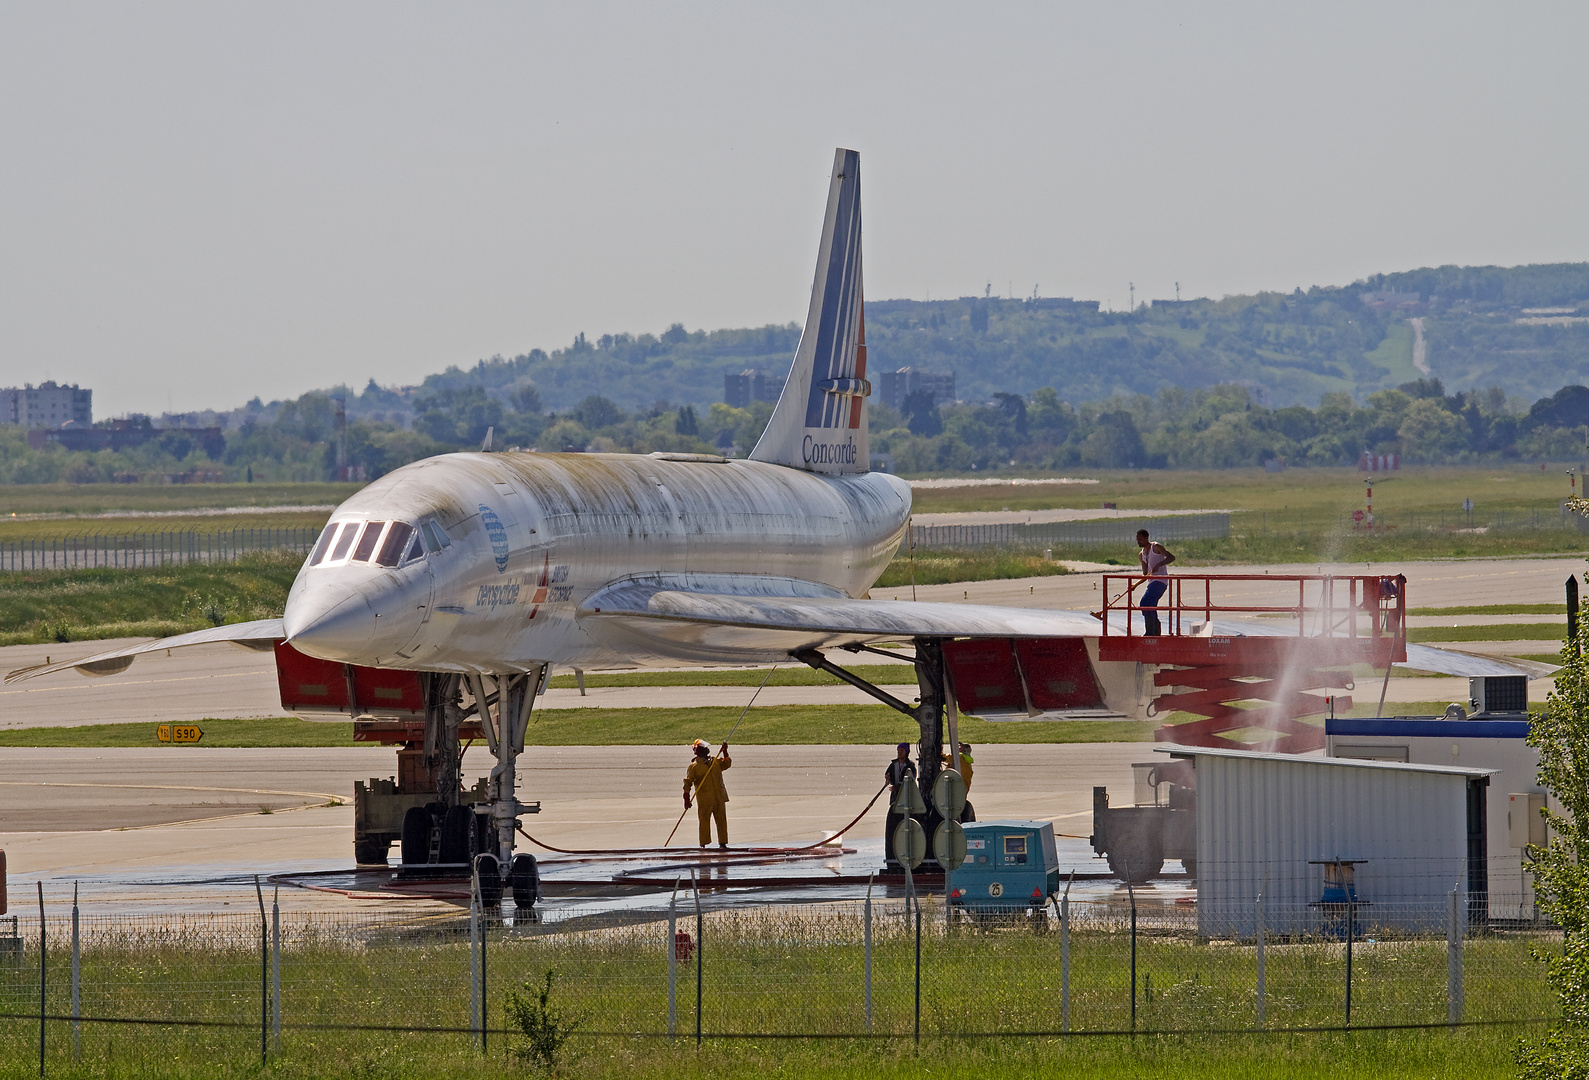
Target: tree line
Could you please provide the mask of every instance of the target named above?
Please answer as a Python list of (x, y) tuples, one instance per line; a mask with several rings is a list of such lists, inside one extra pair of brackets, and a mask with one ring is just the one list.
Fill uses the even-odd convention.
[[(1243, 385), (1163, 389), (1072, 405), (1050, 386), (1025, 395), (1000, 391), (990, 402), (939, 404), (924, 396), (907, 398), (903, 412), (874, 401), (870, 406), (871, 451), (896, 473), (915, 474), (1006, 469), (1137, 468), (1162, 469), (1350, 465), (1364, 452), (1399, 454), (1406, 463), (1450, 464), (1579, 458), (1589, 443), (1589, 387), (1573, 384), (1528, 404), (1497, 389), (1449, 393), (1438, 379), (1420, 379), (1369, 395), (1361, 405), (1343, 393), (1328, 394), (1318, 406), (1266, 407)], [(590, 395), (564, 411), (546, 411), (534, 384), (526, 382), (505, 398), (488, 394), (482, 386), (439, 387), (418, 396), (411, 420), (373, 417), (384, 389), (367, 387), (364, 414), (347, 422), (341, 452), (370, 479), (410, 462), (441, 453), (480, 448), (489, 431), (494, 448), (565, 452), (696, 452), (743, 456), (755, 445), (773, 410), (769, 401), (738, 409), (717, 402), (704, 409), (662, 401), (630, 410), (601, 395)], [(120, 477), (147, 480), (204, 469), (232, 480), (309, 481), (330, 479), (337, 461), (336, 399), (316, 392), (247, 417), (219, 441), (202, 442), (174, 430), (135, 448), (118, 451), (31, 450), (19, 428), (0, 428), (0, 483), (109, 482)]]

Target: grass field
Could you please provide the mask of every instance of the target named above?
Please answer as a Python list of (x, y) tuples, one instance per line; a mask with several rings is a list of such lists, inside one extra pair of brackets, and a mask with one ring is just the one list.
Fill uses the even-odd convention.
[(188, 510), (337, 504), (352, 495), (363, 485), (342, 483), (259, 483), (251, 484), (197, 484), (165, 485), (143, 484), (106, 484), (0, 485), (0, 519), (14, 515), (94, 515), (114, 513), (170, 513)]
[[(697, 982), (692, 962), (678, 965), (677, 1043), (667, 1038), (666, 922), (602, 920), (490, 933), (487, 996), (492, 1051), (483, 1058), (467, 1034), (306, 1030), (295, 1025), (352, 1023), (468, 1028), (470, 951), (462, 919), (285, 919), (281, 967), (283, 1035), (268, 1066), (260, 1068), (258, 920), (248, 916), (88, 921), (81, 966), (85, 1015), (233, 1024), (209, 1029), (85, 1025), (76, 1062), (66, 1022), (52, 1023), (46, 1046), (50, 1076), (476, 1077), (482, 1072), (541, 1073), (510, 1055), (525, 1039), (505, 1029), (507, 991), (555, 971), (551, 1006), (583, 1024), (555, 1072), (570, 1077), (918, 1076), (1249, 1077), (1467, 1077), (1505, 1072), (1520, 1030), (1504, 1020), (1554, 1016), (1555, 1007), (1531, 949), (1559, 939), (1524, 934), (1472, 939), (1464, 946), (1465, 1020), (1502, 1022), (1454, 1031), (1246, 1032), (1254, 1021), (1254, 949), (1231, 940), (1198, 941), (1186, 917), (1154, 917), (1138, 940), (1136, 1028), (1140, 1031), (1216, 1031), (1222, 1034), (966, 1038), (968, 1032), (1053, 1031), (1059, 1026), (1060, 934), (1034, 934), (1024, 919), (943, 933), (940, 908), (930, 902), (923, 921), (921, 1045), (913, 1044), (913, 938), (899, 913), (874, 916), (872, 1031), (887, 1039), (824, 1041), (776, 1038), (780, 1035), (865, 1035), (863, 923), (856, 908), (736, 908), (705, 919), (700, 1016), (704, 1032), (748, 1035), (693, 1044)], [(1354, 1022), (1360, 1026), (1445, 1021), (1446, 942), (1366, 932), (1353, 964)], [(1072, 1031), (1121, 1031), (1131, 1023), (1130, 939), (1118, 908), (1094, 920), (1077, 904), (1069, 944)], [(1339, 1026), (1345, 954), (1339, 942), (1300, 939), (1271, 945), (1267, 958), (1266, 1022), (1272, 1027)], [(0, 1078), (37, 1075), (37, 1026), (21, 1018), (0, 1020)], [(36, 969), (0, 971), (0, 1009), (14, 1016), (38, 1005)], [(66, 1013), (69, 958), (57, 947), (51, 953), (48, 1007)]]
[[(1183, 565), (1325, 561), (1386, 561), (1394, 559), (1580, 553), (1589, 543), (1589, 535), (1569, 529), (1559, 516), (1558, 503), (1569, 495), (1562, 468), (1552, 467), (1543, 472), (1534, 467), (1415, 467), (1375, 478), (1374, 512), (1390, 529), (1362, 535), (1351, 530), (1349, 515), (1365, 505), (1364, 476), (1353, 469), (1299, 469), (1271, 474), (1260, 470), (1079, 472), (1072, 475), (1098, 477), (1100, 485), (928, 489), (916, 492), (913, 507), (916, 514), (1002, 509), (1093, 508), (1108, 500), (1122, 510), (1219, 509), (1232, 511), (1230, 538), (1172, 544)], [(1055, 557), (1097, 560), (1105, 548), (1094, 545), (1055, 546)], [(1473, 500), (1472, 526), (1489, 531), (1463, 531), (1471, 521), (1461, 510), (1465, 498)], [(1518, 527), (1536, 516), (1545, 528)]]
[(0, 645), (176, 634), (219, 623), (280, 616), (292, 582), (304, 558), (291, 552), (243, 556), (237, 563), (199, 563), (162, 568), (37, 571), (0, 574)]
[(1062, 575), (1068, 573), (1064, 566), (1035, 554), (989, 549), (980, 551), (916, 551), (913, 555), (908, 552), (895, 558), (874, 586), (882, 588), (907, 586), (914, 582), (917, 586), (957, 582)]
[[(668, 709), (536, 709), (525, 742), (538, 746), (687, 744), (697, 737), (720, 742), (732, 728), (742, 709), (730, 707)], [(735, 744), (780, 745), (851, 744), (890, 746), (902, 740), (915, 741), (920, 732), (914, 721), (882, 705), (752, 706), (734, 736)], [(962, 717), (959, 728), (962, 739), (972, 743), (1063, 743), (1141, 741), (1150, 739), (1153, 725), (1136, 721), (1041, 721), (1001, 723)], [(272, 747), (353, 745), (351, 723), (306, 722), (293, 718), (200, 721), (205, 734), (202, 746)], [(105, 724), (74, 727), (42, 727), (0, 732), (0, 746), (106, 747), (158, 745), (153, 724)]]
[(1525, 614), (1542, 615), (1558, 615), (1565, 618), (1566, 609), (1564, 604), (1514, 604), (1512, 605), (1489, 605), (1409, 608), (1406, 613), (1410, 616), (1433, 616), (1438, 617), (1468, 615), (1521, 615)]
[[(573, 1080), (743, 1080), (748, 1077), (824, 1080), (1022, 1080), (1055, 1075), (1077, 1080), (1462, 1080), (1515, 1075), (1514, 1056), (1519, 1036), (1540, 1031), (1538, 1025), (1500, 1025), (1465, 1029), (1301, 1034), (1166, 1035), (976, 1039), (927, 1037), (917, 1046), (906, 1038), (884, 1042), (781, 1039), (692, 1040), (592, 1039), (577, 1035), (554, 1073), (518, 1061), (503, 1044), (523, 1042), (499, 1035), (488, 1056), (468, 1046), (464, 1037), (345, 1032), (292, 1037), (265, 1070), (258, 1063), (257, 1034), (130, 1031), (111, 1040), (91, 1033), (82, 1058), (74, 1061), (57, 1033), (47, 1075), (68, 1080), (133, 1077), (155, 1080), (228, 1080), (276, 1076), (296, 1080), (478, 1080), (484, 1074), (514, 1077), (560, 1076)], [(0, 1080), (37, 1078), (37, 1031), (18, 1020), (0, 1030), (10, 1060), (0, 1062)]]
[(1565, 626), (1554, 623), (1518, 623), (1514, 624), (1490, 624), (1470, 626), (1410, 627), (1407, 631), (1407, 641), (1416, 643), (1534, 640), (1562, 640)]
[(229, 534), (234, 530), (296, 528), (318, 528), (326, 523), (329, 515), (326, 511), (268, 512), (195, 516), (67, 518), (29, 519), (0, 517), (0, 543), (25, 541), (45, 543), (75, 538), (80, 541), (95, 537), (127, 537), (160, 533), (191, 532), (205, 536)]
[[(742, 711), (734, 706), (672, 709), (537, 709), (526, 742), (533, 746), (672, 745), (703, 738), (714, 743), (726, 737)], [(753, 706), (732, 738), (739, 745), (892, 745), (900, 741), (916, 741), (920, 732), (913, 721), (882, 705), (827, 705), (819, 706)], [(1174, 713), (1149, 721), (989, 721), (963, 715), (958, 722), (961, 740), (974, 744), (1040, 744), (1151, 741), (1159, 723), (1177, 723), (1194, 718), (1187, 714)], [(205, 735), (199, 747), (172, 746), (173, 754), (206, 747), (313, 747), (355, 745), (351, 722), (307, 722), (290, 717), (259, 719), (210, 719), (199, 721)], [(127, 747), (159, 745), (153, 723), (120, 723), (63, 727), (42, 727), (0, 731), (0, 747)], [(1368, 716), (1376, 714), (1378, 685), (1359, 682), (1353, 710), (1339, 715)], [(1449, 702), (1426, 701), (1387, 705), (1386, 711), (1401, 715), (1438, 715)]]
[[(1349, 468), (1304, 468), (1272, 473), (1259, 469), (1160, 471), (1081, 471), (1066, 474), (1099, 478), (1098, 485), (941, 488), (916, 491), (913, 500), (914, 513), (955, 512), (1008, 509), (1095, 508), (1105, 501), (1115, 502), (1119, 509), (1219, 509), (1272, 514), (1277, 526), (1292, 514), (1320, 520), (1364, 507), (1365, 474)], [(1411, 467), (1375, 478), (1374, 511), (1393, 520), (1413, 511), (1458, 513), (1465, 498), (1473, 499), (1476, 525), (1494, 512), (1557, 511), (1559, 501), (1570, 495), (1563, 465), (1542, 471), (1535, 466), (1458, 467)]]

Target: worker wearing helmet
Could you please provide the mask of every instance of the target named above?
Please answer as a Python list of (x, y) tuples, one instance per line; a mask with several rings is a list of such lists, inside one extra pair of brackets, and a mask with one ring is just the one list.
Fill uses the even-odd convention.
[(721, 773), (732, 766), (726, 741), (721, 747), (718, 755), (714, 760), (710, 754), (710, 747), (704, 740), (696, 739), (692, 746), (694, 757), (688, 767), (683, 788), (683, 796), (686, 810), (692, 805), (692, 785), (694, 789), (694, 803), (698, 809), (700, 846), (707, 847), (711, 841), (711, 823), (715, 818), (720, 849), (728, 846), (726, 804), (729, 798)]
[(964, 781), (968, 793), (972, 782), (974, 760), (971, 755), (972, 748), (970, 744), (962, 741), (959, 745), (959, 763), (954, 762), (948, 752), (944, 753), (942, 761), (947, 767), (956, 769)]

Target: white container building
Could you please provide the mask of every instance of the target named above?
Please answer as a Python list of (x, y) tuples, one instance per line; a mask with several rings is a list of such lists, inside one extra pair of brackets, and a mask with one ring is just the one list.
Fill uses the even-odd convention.
[(1360, 922), (1379, 926), (1429, 931), (1447, 925), (1453, 888), (1472, 918), (1483, 918), (1487, 835), (1486, 794), (1493, 769), (1302, 756), (1202, 748), (1160, 747), (1159, 751), (1194, 762), (1196, 792), (1197, 904), (1200, 935), (1251, 938), (1257, 928), (1257, 899), (1263, 894), (1265, 928), (1268, 933), (1301, 934), (1320, 931), (1329, 913), (1320, 906), (1326, 861), (1353, 861)]
[(1527, 844), (1544, 845), (1548, 832), (1537, 810), (1546, 804), (1559, 813), (1562, 807), (1537, 784), (1539, 752), (1525, 742), (1530, 727), (1527, 718), (1448, 720), (1441, 718), (1331, 719), (1326, 725), (1327, 753), (1330, 757), (1496, 769), (1486, 803), (1488, 841), (1487, 854), (1488, 913), (1492, 920), (1531, 920), (1536, 916), (1534, 891), (1525, 851)]

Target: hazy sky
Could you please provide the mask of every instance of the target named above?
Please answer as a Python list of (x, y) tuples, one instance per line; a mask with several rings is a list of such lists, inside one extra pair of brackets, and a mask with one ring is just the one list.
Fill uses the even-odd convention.
[(231, 406), (345, 382), (410, 383), (448, 364), (566, 344), (577, 333), (755, 325), (803, 318), (833, 147), (862, 153), (867, 292), (871, 299), (997, 293), (1091, 298), (1123, 308), (1132, 281), (1138, 298), (1209, 295), (1347, 282), (1370, 273), (1440, 264), (1589, 260), (1589, 4), (655, 4), (7, 3), (0, 15), (0, 386), (52, 378), (93, 387), (96, 416)]

